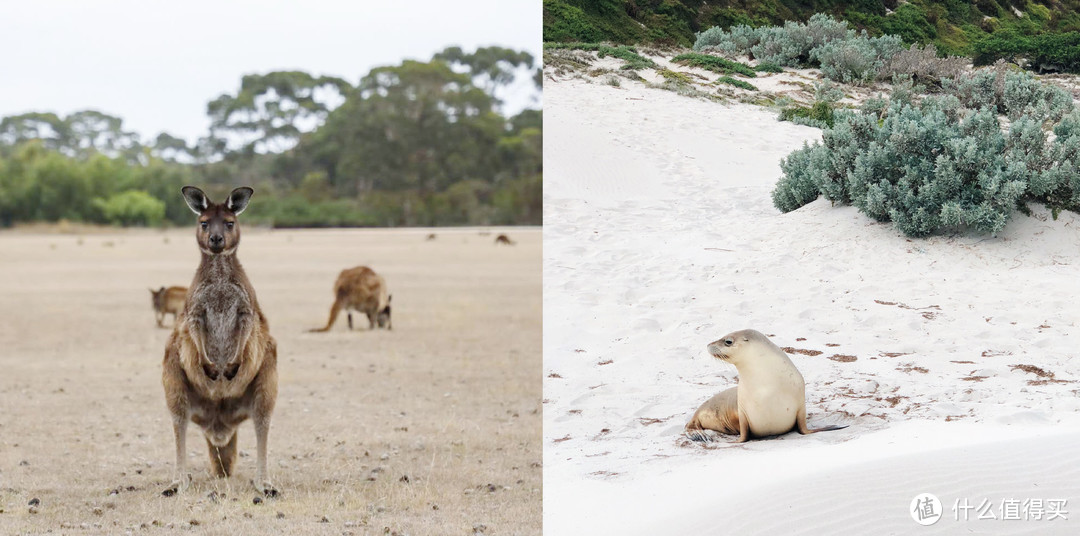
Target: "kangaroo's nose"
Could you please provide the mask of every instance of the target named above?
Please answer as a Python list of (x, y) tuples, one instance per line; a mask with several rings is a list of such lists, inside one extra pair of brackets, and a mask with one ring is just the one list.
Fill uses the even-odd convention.
[(224, 240), (223, 235), (212, 235), (209, 237), (209, 241), (212, 246), (219, 246), (223, 244)]

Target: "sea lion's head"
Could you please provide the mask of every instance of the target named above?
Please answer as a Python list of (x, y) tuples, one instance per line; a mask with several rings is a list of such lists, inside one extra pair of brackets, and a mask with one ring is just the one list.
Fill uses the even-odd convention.
[(761, 341), (769, 340), (761, 333), (750, 329), (733, 332), (711, 343), (707, 346), (709, 353), (714, 357), (728, 362), (737, 365), (748, 356), (752, 356), (756, 352), (745, 352), (746, 348)]

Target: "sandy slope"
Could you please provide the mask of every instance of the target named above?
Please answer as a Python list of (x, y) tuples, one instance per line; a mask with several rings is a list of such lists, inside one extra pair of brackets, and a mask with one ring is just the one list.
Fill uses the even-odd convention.
[[(544, 350), (545, 529), (554, 533), (653, 534), (667, 527), (725, 534), (732, 527), (717, 522), (718, 515), (748, 528), (772, 527), (821, 534), (845, 520), (863, 532), (904, 533), (919, 528), (905, 511), (917, 492), (935, 493), (949, 507), (959, 498), (1069, 499), (1080, 508), (1075, 473), (1036, 460), (1077, 460), (1071, 445), (1080, 434), (1077, 348), (1080, 342), (1075, 301), (1080, 262), (1080, 219), (1069, 213), (1054, 221), (1040, 207), (1033, 218), (1018, 215), (998, 238), (961, 236), (909, 241), (887, 224), (876, 224), (850, 207), (833, 207), (821, 200), (784, 216), (770, 204), (781, 157), (821, 135), (818, 130), (775, 121), (775, 113), (753, 106), (716, 104), (630, 83), (617, 87), (548, 77), (546, 130)], [(735, 382), (735, 369), (708, 356), (704, 345), (728, 332), (750, 327), (771, 335), (792, 357), (806, 379), (810, 423), (844, 420), (853, 426), (842, 431), (704, 449), (678, 440), (683, 426), (699, 403)], [(1066, 527), (1059, 518), (1053, 522), (935, 525), (936, 530), (1047, 531)], [(809, 497), (859, 503), (841, 511), (823, 511)], [(944, 461), (952, 472), (924, 463), (921, 452)], [(785, 516), (756, 516), (751, 512), (772, 508)], [(980, 464), (955, 467), (969, 457), (967, 447)]]
[[(245, 231), (239, 252), (279, 346), (280, 395), (270, 434), (270, 472), (285, 496), (259, 505), (253, 504), (254, 436), (251, 424), (241, 426), (238, 474), (224, 481), (209, 477), (206, 448), (195, 427), (189, 428), (189, 462), (196, 476), (193, 490), (178, 499), (159, 497), (173, 470), (173, 438), (160, 383), (160, 365), (168, 330), (155, 328), (147, 287), (189, 283), (199, 260), (192, 230), (88, 234), (84, 236), (0, 233), (0, 511), (0, 534), (25, 533), (105, 534), (185, 532), (192, 527), (205, 534), (472, 534), (474, 527), (496, 534), (539, 534), (541, 517), (540, 388), (540, 230), (501, 228), (519, 243), (512, 247), (493, 245), (494, 235), (475, 230), (435, 230), (436, 241), (424, 240), (430, 230)], [(347, 331), (344, 316), (329, 334), (305, 333), (325, 323), (332, 298), (332, 284), (340, 269), (366, 263), (385, 275), (393, 296), (394, 331), (381, 331)], [(31, 498), (42, 501), (35, 515), (28, 511)]]

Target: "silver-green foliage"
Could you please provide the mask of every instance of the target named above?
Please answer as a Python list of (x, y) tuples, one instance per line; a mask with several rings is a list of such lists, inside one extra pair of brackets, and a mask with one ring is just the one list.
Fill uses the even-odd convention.
[(951, 79), (942, 80), (945, 92), (956, 96), (965, 107), (972, 108), (990, 107), (1012, 120), (1027, 116), (1039, 120), (1056, 122), (1073, 110), (1072, 96), (1069, 92), (1055, 85), (1041, 83), (1029, 72), (1008, 70), (1005, 66), (999, 65), (993, 68), (983, 69)]
[[(1031, 87), (1029, 77), (1005, 77), (999, 105), (1018, 114), (1004, 130), (994, 101), (974, 99), (983, 106), (968, 109), (957, 95), (930, 96), (915, 105), (908, 99), (868, 102), (862, 111), (837, 112), (834, 128), (824, 130), (822, 142), (795, 151), (782, 162), (783, 175), (773, 193), (774, 205), (786, 213), (823, 195), (835, 203), (851, 204), (875, 220), (892, 222), (902, 233), (916, 238), (948, 230), (970, 230), (993, 234), (1001, 231), (1020, 202), (1039, 201), (1057, 208), (1072, 208), (1080, 203), (1080, 113), (1062, 103), (1055, 88)], [(1043, 124), (1047, 121), (1057, 121), (1052, 142)], [(992, 87), (984, 78), (974, 78), (972, 88)], [(987, 95), (991, 91), (974, 91), (972, 95)]]
[(714, 52), (731, 56), (749, 55), (759, 62), (791, 67), (802, 65), (821, 65), (824, 76), (835, 81), (849, 83), (862, 83), (872, 80), (887, 60), (902, 50), (901, 40), (894, 36), (871, 38), (848, 27), (848, 23), (820, 13), (814, 15), (805, 23), (789, 21), (782, 26), (754, 28), (744, 25), (734, 26), (727, 32), (716, 26), (698, 34), (694, 49), (703, 52)]

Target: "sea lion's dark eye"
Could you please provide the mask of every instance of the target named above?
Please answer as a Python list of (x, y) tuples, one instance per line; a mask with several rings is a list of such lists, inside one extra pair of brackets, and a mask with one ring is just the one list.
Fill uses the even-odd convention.
[(733, 345), (733, 340), (731, 339), (725, 339), (724, 344), (726, 345), (724, 346), (729, 346), (729, 347)]
[(208, 228), (208, 222), (204, 221), (200, 223), (202, 229), (204, 230)]

